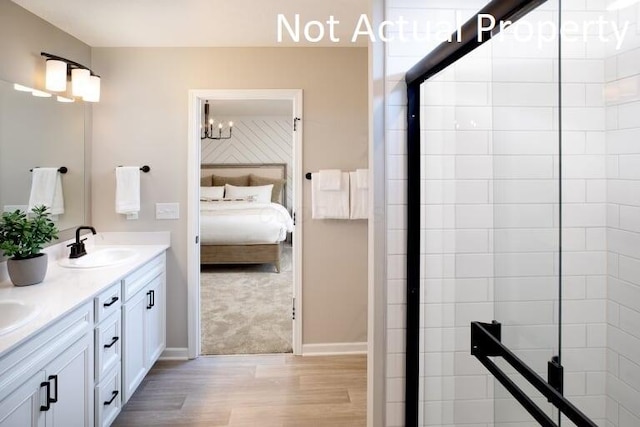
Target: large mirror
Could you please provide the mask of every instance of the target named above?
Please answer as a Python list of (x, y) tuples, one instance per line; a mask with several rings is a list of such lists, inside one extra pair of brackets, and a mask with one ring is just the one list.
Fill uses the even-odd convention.
[(85, 218), (84, 164), (85, 106), (82, 102), (67, 103), (58, 101), (55, 95), (46, 98), (33, 96), (31, 92), (16, 90), (14, 84), (0, 80), (0, 211), (26, 210), (29, 202), (32, 180), (32, 169), (39, 167), (65, 167), (68, 171), (61, 175), (64, 212), (54, 218), (58, 227), (62, 231), (75, 227), (83, 223)]

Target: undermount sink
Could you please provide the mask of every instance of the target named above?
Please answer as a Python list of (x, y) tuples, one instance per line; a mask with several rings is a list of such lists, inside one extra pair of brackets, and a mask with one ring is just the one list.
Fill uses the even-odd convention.
[(8, 333), (26, 324), (38, 314), (39, 310), (37, 306), (33, 304), (26, 303), (19, 301), (9, 300), (7, 301), (0, 301), (0, 335)]
[(62, 267), (71, 268), (85, 269), (89, 268), (106, 267), (115, 265), (132, 260), (133, 258), (137, 256), (137, 252), (131, 249), (125, 248), (106, 248), (92, 251), (82, 257), (73, 259), (67, 258), (62, 259), (58, 262)]

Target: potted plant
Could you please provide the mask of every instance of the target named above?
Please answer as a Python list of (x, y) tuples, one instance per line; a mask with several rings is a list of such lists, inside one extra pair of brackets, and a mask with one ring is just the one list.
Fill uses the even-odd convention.
[(6, 257), (10, 257), (7, 261), (7, 267), (10, 279), (17, 286), (25, 286), (39, 283), (43, 281), (46, 274), (48, 258), (42, 251), (43, 245), (58, 237), (58, 231), (55, 225), (51, 220), (46, 206), (42, 205), (32, 208), (33, 215), (29, 217), (25, 212), (19, 210), (3, 213), (0, 222), (0, 249)]

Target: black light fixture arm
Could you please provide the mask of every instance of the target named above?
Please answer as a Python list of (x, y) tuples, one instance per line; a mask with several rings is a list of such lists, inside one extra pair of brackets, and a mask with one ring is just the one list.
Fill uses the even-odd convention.
[(89, 71), (92, 76), (101, 77), (96, 74), (89, 68), (79, 63), (60, 56), (51, 54), (46, 52), (41, 52), (41, 56), (42, 56), (48, 59), (55, 60), (63, 61), (69, 65), (68, 74), (70, 74), (72, 68), (81, 69), (85, 69)]

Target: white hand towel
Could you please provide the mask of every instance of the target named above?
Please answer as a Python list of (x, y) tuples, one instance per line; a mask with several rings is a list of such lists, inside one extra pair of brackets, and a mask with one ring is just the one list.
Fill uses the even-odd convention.
[(46, 168), (34, 168), (32, 172), (32, 182), (28, 208), (30, 212), (36, 206), (44, 205), (48, 207), (50, 215), (59, 215), (64, 213), (64, 203), (61, 176), (57, 168)]
[(140, 168), (131, 166), (133, 167), (116, 167), (116, 213), (123, 214), (133, 214), (139, 212), (140, 208)]
[(341, 190), (337, 191), (333, 190), (321, 190), (320, 187), (319, 173), (312, 173), (312, 219), (349, 219), (349, 173), (341, 173)]
[(329, 190), (334, 191), (342, 190), (341, 183), (342, 185), (342, 170), (333, 169), (331, 170), (319, 170), (317, 177), (319, 181), (319, 189), (323, 191)]
[(354, 172), (350, 172), (350, 219), (368, 219), (368, 195), (369, 191), (368, 188), (358, 188), (358, 183), (360, 179), (358, 175), (358, 171)]
[[(369, 187), (369, 170), (367, 169), (356, 169), (356, 173), (357, 177), (356, 181), (356, 185), (358, 189), (368, 189)], [(353, 186), (353, 181), (352, 184)]]

